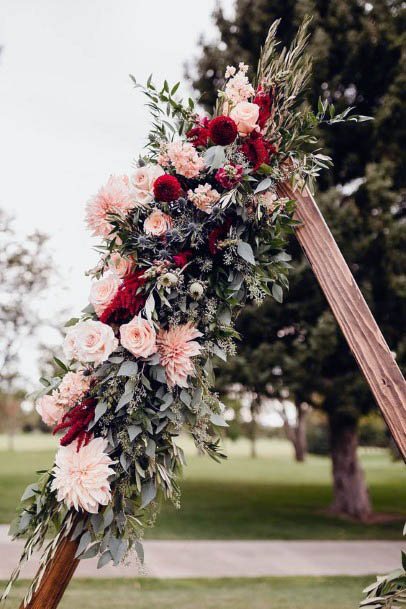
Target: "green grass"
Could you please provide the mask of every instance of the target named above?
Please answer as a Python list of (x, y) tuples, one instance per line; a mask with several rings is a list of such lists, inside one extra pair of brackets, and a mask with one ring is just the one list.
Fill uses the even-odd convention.
[[(370, 582), (372, 578), (358, 577), (268, 577), (270, 578), (237, 579), (231, 578), (227, 579), (149, 580), (73, 580), (59, 605), (59, 609), (69, 609), (74, 606), (83, 609), (263, 609), (355, 609), (358, 605), (362, 589)], [(19, 582), (12, 593), (8, 609), (16, 609), (26, 586), (26, 582)]]
[[(247, 457), (247, 443), (241, 442), (228, 448), (229, 459), (220, 465), (204, 457), (198, 457), (187, 442), (188, 464), (182, 486), (182, 507), (180, 511), (169, 505), (165, 505), (155, 528), (147, 531), (147, 538), (174, 539), (211, 538), (224, 539), (401, 539), (402, 522), (398, 521), (366, 525), (331, 517), (324, 512), (331, 500), (330, 460), (322, 457), (310, 457), (305, 464), (297, 464), (291, 458), (289, 445), (283, 442), (268, 440), (260, 443), (260, 457), (254, 461)], [(36, 479), (35, 470), (49, 467), (53, 457), (53, 451), (41, 449), (40, 438), (17, 438), (17, 452), (11, 453), (0, 449), (0, 522), (7, 523), (14, 517), (16, 504), (25, 486)], [(403, 463), (395, 463), (382, 451), (362, 452), (362, 458), (375, 511), (404, 515), (406, 502), (405, 472)], [(46, 437), (49, 446), (53, 439)]]

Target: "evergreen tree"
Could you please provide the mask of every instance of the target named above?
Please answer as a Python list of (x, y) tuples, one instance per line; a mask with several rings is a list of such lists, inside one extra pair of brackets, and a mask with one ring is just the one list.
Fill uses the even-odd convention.
[[(283, 3), (272, 0), (236, 0), (235, 17), (228, 21), (219, 8), (213, 15), (223, 44), (203, 42), (193, 85), (202, 93), (202, 102), (210, 106), (227, 64), (234, 64), (236, 57), (255, 67), (260, 47), (270, 24), (276, 18), (282, 17), (279, 35), (283, 43), (288, 43), (304, 14), (313, 14), (313, 35), (309, 50), (314, 58), (313, 78), (306, 99), (314, 107), (320, 95), (336, 105), (338, 111), (349, 103), (357, 106), (357, 112), (374, 116), (376, 120), (367, 126), (357, 127), (338, 126), (320, 134), (322, 144), (335, 163), (333, 171), (320, 178), (317, 200), (338, 243), (392, 350), (396, 352), (399, 364), (405, 362), (406, 344), (399, 330), (405, 326), (405, 233), (401, 215), (404, 210), (404, 108), (405, 74), (402, 62), (405, 12), (400, 1), (380, 0), (369, 2), (342, 0), (332, 3), (325, 0), (289, 0)], [(373, 406), (373, 399), (354, 361), (312, 273), (296, 242), (292, 241), (294, 260), (290, 291), (283, 306), (268, 300), (259, 310), (252, 308), (242, 313), (238, 328), (244, 336), (240, 356), (251, 369), (251, 375), (261, 376), (265, 390), (279, 392), (281, 386), (288, 389), (296, 404), (305, 402), (324, 409), (329, 418), (334, 486), (333, 511), (362, 519), (369, 517), (371, 507), (361, 468), (357, 460), (357, 420)], [(238, 366), (231, 365), (230, 371), (238, 371)]]

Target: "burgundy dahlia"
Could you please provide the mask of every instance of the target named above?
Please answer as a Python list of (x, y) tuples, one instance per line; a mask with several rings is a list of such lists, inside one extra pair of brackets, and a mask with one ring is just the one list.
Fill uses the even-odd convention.
[(207, 128), (198, 126), (191, 129), (186, 133), (186, 136), (191, 143), (196, 147), (203, 147), (207, 145), (209, 136), (209, 132)]
[(182, 190), (181, 186), (179, 182), (176, 177), (171, 175), (166, 174), (158, 177), (155, 181), (153, 187), (155, 199), (162, 202), (171, 202), (177, 200), (181, 196)]
[(219, 116), (210, 121), (209, 126), (209, 135), (214, 144), (219, 145), (225, 146), (230, 144), (234, 142), (237, 136), (238, 132), (237, 126), (233, 119), (227, 116)]
[(240, 149), (253, 166), (254, 170), (258, 169), (263, 163), (268, 163), (270, 153), (276, 151), (272, 144), (268, 143), (259, 132), (253, 131), (245, 140)]

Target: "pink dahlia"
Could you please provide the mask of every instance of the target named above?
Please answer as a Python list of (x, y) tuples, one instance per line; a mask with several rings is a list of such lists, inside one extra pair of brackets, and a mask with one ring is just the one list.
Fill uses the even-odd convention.
[(201, 345), (193, 339), (203, 336), (190, 322), (186, 324), (172, 327), (168, 331), (162, 330), (160, 331), (157, 338), (158, 352), (160, 356), (160, 364), (165, 367), (167, 382), (169, 387), (173, 387), (177, 385), (181, 387), (187, 387), (187, 375), (195, 376), (195, 368), (191, 358), (200, 354), (201, 350)]
[(57, 492), (57, 501), (64, 501), (68, 508), (81, 509), (90, 513), (97, 513), (100, 505), (107, 505), (111, 498), (110, 485), (108, 479), (115, 471), (110, 467), (114, 463), (108, 455), (104, 452), (108, 442), (102, 438), (95, 438), (86, 445), (82, 446), (77, 452), (76, 442), (60, 447), (57, 453), (53, 470), (54, 477), (51, 489)]
[(127, 176), (110, 176), (107, 184), (100, 189), (97, 194), (88, 201), (86, 208), (86, 221), (89, 228), (95, 236), (106, 237), (111, 231), (113, 227), (108, 220), (109, 214), (125, 215), (129, 210), (134, 207), (134, 203), (131, 199), (129, 186), (129, 182)]

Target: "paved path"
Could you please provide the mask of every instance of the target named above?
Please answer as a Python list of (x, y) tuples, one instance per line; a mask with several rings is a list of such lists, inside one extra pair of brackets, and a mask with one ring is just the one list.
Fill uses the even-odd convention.
[[(179, 541), (151, 541), (144, 542), (146, 562), (143, 575), (151, 577), (166, 578), (211, 577), (237, 577), (310, 575), (358, 575), (383, 573), (399, 567), (402, 542), (384, 541), (223, 541), (219, 540)], [(136, 565), (114, 567), (109, 565), (97, 571), (95, 560), (83, 560), (77, 570), (77, 577), (123, 577), (128, 578), (138, 576), (139, 572)], [(6, 579), (17, 562), (22, 546), (22, 542), (11, 542), (7, 536), (7, 527), (0, 525), (0, 579)], [(22, 577), (32, 577), (36, 569), (36, 562), (35, 558), (23, 568)]]

